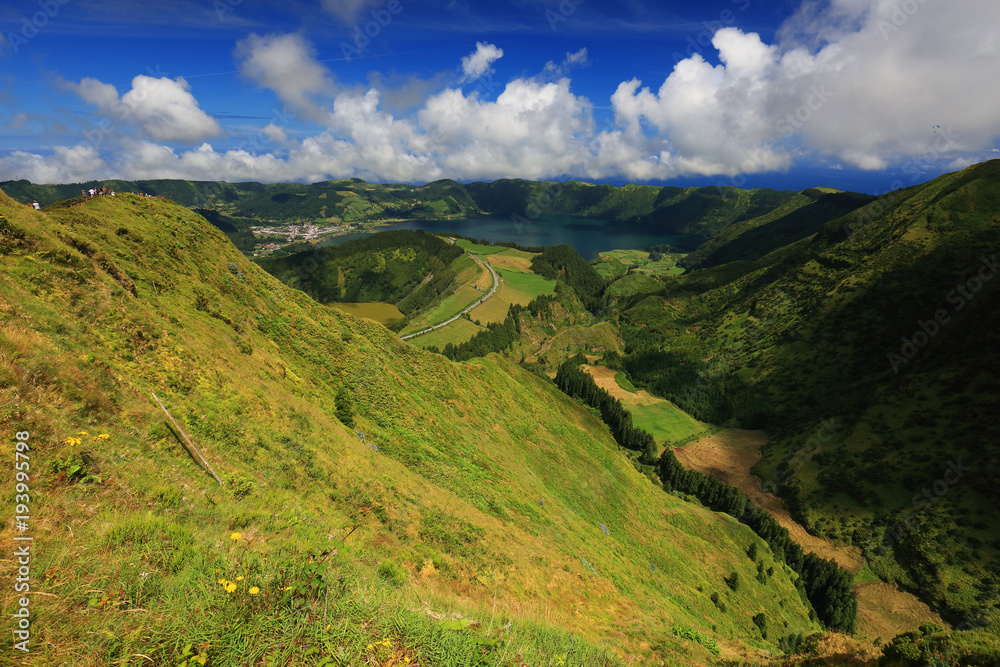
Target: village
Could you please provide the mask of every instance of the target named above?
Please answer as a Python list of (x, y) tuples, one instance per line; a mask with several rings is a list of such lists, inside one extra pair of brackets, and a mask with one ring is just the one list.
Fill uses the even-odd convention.
[(269, 242), (262, 246), (258, 252), (254, 252), (253, 256), (261, 256), (279, 249), (284, 245), (297, 241), (314, 242), (324, 237), (354, 232), (363, 229), (364, 225), (360, 223), (331, 225), (300, 224), (273, 226), (252, 226), (251, 230), (255, 236), (264, 238), (273, 237), (285, 237), (285, 243)]

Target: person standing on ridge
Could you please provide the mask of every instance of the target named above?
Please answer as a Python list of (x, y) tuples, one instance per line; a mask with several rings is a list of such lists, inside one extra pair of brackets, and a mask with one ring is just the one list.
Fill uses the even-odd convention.
[(33, 203), (32, 205), (35, 210), (40, 211), (40, 206), (37, 201), (33, 201)]

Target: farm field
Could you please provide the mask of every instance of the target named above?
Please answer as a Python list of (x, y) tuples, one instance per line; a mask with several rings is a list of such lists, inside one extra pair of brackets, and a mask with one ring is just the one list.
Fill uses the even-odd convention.
[(502, 322), (506, 317), (509, 308), (512, 304), (525, 305), (542, 294), (554, 294), (556, 281), (547, 279), (532, 273), (525, 273), (517, 269), (498, 268), (494, 265), (501, 280), (501, 285), (495, 296), (470, 312), (471, 319), (486, 324), (492, 322)]
[[(465, 239), (456, 239), (455, 244), (472, 254), (483, 255), (487, 255), (498, 254), (508, 249), (500, 246), (481, 245)], [(445, 234), (440, 237), (447, 239), (451, 239)]]
[(404, 315), (395, 305), (382, 302), (360, 303), (343, 303), (331, 302), (330, 306), (342, 312), (348, 313), (357, 317), (363, 317), (377, 322), (384, 325), (388, 325), (403, 319)]
[(455, 292), (444, 299), (435, 307), (417, 317), (400, 332), (403, 335), (408, 334), (444, 321), (455, 315), (484, 295), (489, 289), (492, 283), (492, 277), (483, 267), (470, 256), (464, 255), (455, 261), (454, 267), (457, 273), (456, 281), (460, 284)]
[(442, 350), (449, 342), (457, 345), (470, 339), (484, 328), (464, 318), (460, 318), (446, 326), (412, 338), (408, 339), (410, 343), (424, 349), (434, 346)]
[(489, 263), (496, 269), (504, 269), (512, 271), (517, 271), (525, 273), (531, 273), (531, 261), (535, 254), (522, 251), (516, 249), (510, 248), (497, 253), (494, 253), (489, 256)]
[(644, 390), (635, 391), (620, 372), (601, 366), (592, 366), (588, 365), (583, 368), (593, 376), (597, 384), (623, 403), (632, 415), (634, 425), (651, 433), (659, 444), (663, 445), (688, 438), (706, 429), (707, 425), (700, 422), (678, 408), (671, 402), (655, 396)]
[(663, 259), (655, 261), (649, 261), (649, 252), (635, 249), (619, 249), (600, 253), (599, 258), (592, 263), (596, 271), (605, 278), (613, 278), (625, 275), (629, 269), (660, 275), (681, 275), (685, 270), (677, 265), (677, 261), (686, 255), (682, 253), (671, 253), (663, 255)]

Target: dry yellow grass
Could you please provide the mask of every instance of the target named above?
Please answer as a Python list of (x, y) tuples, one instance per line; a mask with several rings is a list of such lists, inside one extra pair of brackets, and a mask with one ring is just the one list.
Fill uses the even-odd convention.
[(525, 272), (530, 272), (531, 261), (534, 255), (514, 249), (510, 249), (491, 255), (486, 258), (495, 268), (503, 268)]

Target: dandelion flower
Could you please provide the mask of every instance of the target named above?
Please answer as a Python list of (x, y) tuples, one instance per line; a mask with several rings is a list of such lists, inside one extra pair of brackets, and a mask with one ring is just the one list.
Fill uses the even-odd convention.
[(80, 436), (87, 435), (87, 432), (85, 431), (81, 431), (80, 433), (79, 431), (77, 435)]
[(95, 438), (98, 440), (105, 440), (110, 438), (109, 434), (103, 433), (104, 434), (100, 434)]
[(253, 586), (248, 590), (249, 594), (253, 595), (257, 595), (259, 592), (259, 588), (255, 586)]
[(242, 576), (237, 576), (234, 580), (238, 582), (241, 581), (245, 578)]
[(230, 582), (225, 585), (225, 589), (227, 593), (231, 593), (235, 591), (237, 588), (236, 584), (232, 582)]
[(221, 585), (225, 585), (227, 583), (225, 579), (224, 578), (220, 578), (217, 582), (218, 583)]
[(230, 539), (234, 541), (241, 539), (241, 533), (237, 532), (235, 532), (230, 535)]

